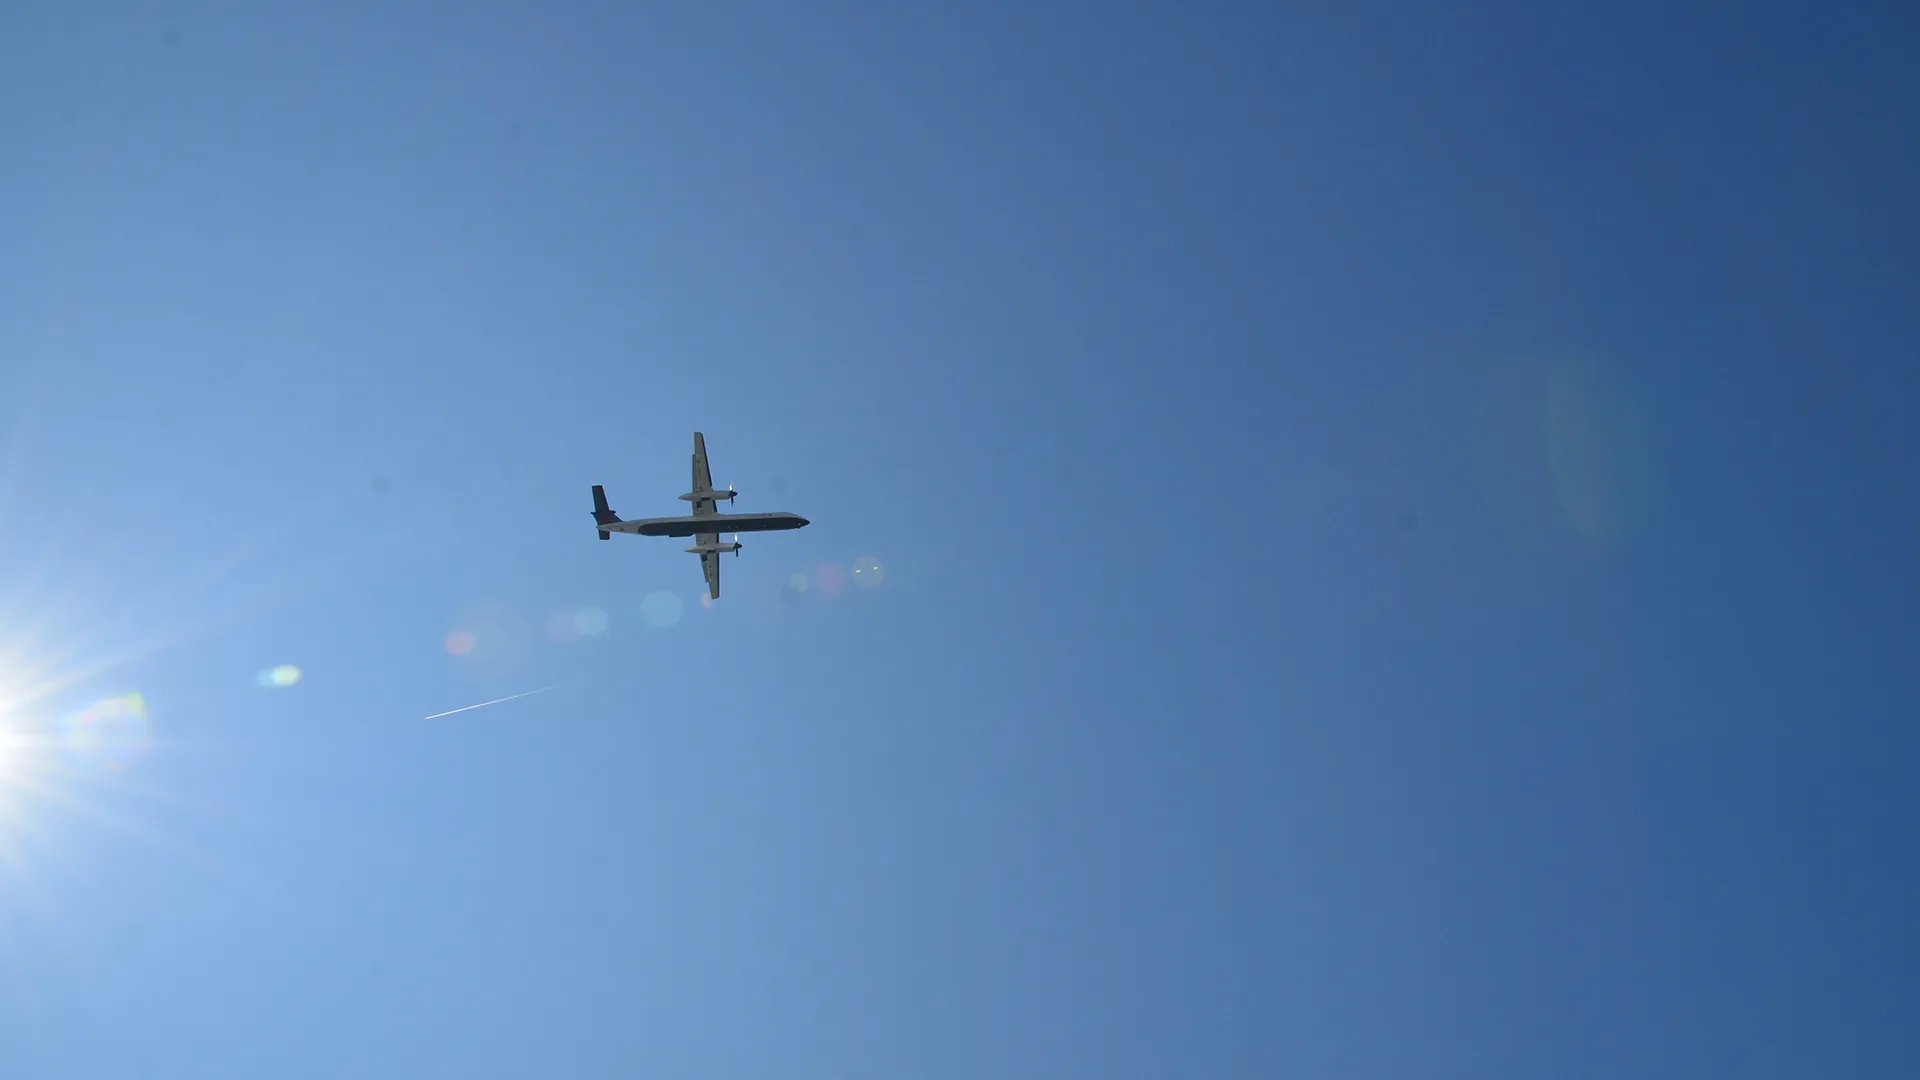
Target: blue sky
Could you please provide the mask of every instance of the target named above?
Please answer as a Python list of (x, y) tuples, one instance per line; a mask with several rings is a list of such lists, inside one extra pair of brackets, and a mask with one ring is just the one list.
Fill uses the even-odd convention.
[[(0, 1075), (13, 1078), (448, 1076), (957, 1077), (1910, 1077), (1920, 1063), (1913, 680), (1914, 402), (1913, 18), (1890, 5), (1611, 6), (1581, 15), (1543, 5), (750, 4), (328, 5), (325, 9), (13, 4), (0, 30)], [(627, 517), (674, 513), (695, 428), (743, 510), (794, 510), (810, 528), (750, 539), (711, 610), (681, 542), (592, 537), (590, 484)], [(550, 686), (536, 695), (428, 721), (427, 715)]]

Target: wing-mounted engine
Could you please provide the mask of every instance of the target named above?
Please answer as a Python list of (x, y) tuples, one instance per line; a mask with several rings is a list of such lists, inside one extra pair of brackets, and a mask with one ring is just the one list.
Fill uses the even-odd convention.
[(696, 491), (683, 494), (678, 497), (681, 501), (687, 501), (697, 503), (703, 501), (732, 501), (737, 493), (731, 486), (727, 489), (721, 490)]
[(712, 544), (700, 544), (684, 549), (686, 553), (702, 555), (713, 553), (733, 553), (737, 556), (743, 545), (739, 543), (737, 536), (733, 542), (719, 542)]

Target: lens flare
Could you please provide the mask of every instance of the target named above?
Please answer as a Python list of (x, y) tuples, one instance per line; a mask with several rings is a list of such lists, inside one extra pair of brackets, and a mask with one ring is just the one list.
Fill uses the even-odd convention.
[(537, 627), (513, 606), (501, 601), (484, 601), (473, 604), (448, 621), (452, 628), (442, 641), (444, 650), (459, 663), (460, 669), (487, 678), (515, 675), (531, 661)]
[(301, 669), (294, 665), (284, 664), (260, 672), (256, 681), (264, 688), (281, 688), (290, 687), (298, 683), (302, 676)]
[(586, 606), (578, 608), (564, 608), (554, 611), (546, 620), (546, 633), (551, 640), (565, 644), (602, 634), (609, 628), (610, 618), (606, 611), (596, 606)]
[(847, 577), (846, 569), (836, 564), (826, 564), (819, 567), (815, 575), (818, 588), (823, 595), (831, 597), (839, 594), (845, 588)]
[(674, 625), (683, 617), (684, 605), (680, 598), (671, 592), (662, 590), (651, 593), (641, 603), (641, 614), (644, 621), (650, 626), (663, 629)]
[(884, 568), (878, 559), (872, 556), (863, 556), (855, 561), (852, 570), (854, 586), (864, 589), (878, 588), (884, 582)]
[(100, 701), (62, 717), (60, 725), (65, 743), (75, 762), (83, 768), (110, 771), (123, 771), (150, 751), (152, 744), (152, 725), (143, 696), (136, 692)]

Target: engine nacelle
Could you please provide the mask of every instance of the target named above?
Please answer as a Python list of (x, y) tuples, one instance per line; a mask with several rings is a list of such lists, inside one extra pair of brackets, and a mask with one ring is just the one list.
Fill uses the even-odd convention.
[(732, 501), (737, 493), (730, 489), (723, 491), (718, 490), (704, 493), (693, 492), (685, 493), (678, 497), (682, 501), (696, 502), (704, 500), (725, 501)]
[(715, 553), (736, 553), (744, 547), (739, 542), (723, 542), (711, 545), (697, 545), (684, 549), (686, 553), (698, 554)]

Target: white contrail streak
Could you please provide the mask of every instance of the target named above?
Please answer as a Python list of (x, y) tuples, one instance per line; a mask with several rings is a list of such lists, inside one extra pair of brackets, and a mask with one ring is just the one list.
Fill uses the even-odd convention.
[(555, 684), (548, 686), (438, 713), (423, 718), (423, 720), (430, 720), (523, 698), (555, 689), (564, 684)]

